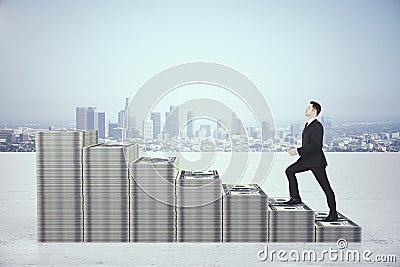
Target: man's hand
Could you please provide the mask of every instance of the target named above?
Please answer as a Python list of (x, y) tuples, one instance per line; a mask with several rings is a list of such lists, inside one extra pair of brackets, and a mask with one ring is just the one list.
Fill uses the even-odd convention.
[(290, 155), (293, 156), (297, 155), (298, 153), (297, 154), (297, 149), (290, 149), (289, 152)]

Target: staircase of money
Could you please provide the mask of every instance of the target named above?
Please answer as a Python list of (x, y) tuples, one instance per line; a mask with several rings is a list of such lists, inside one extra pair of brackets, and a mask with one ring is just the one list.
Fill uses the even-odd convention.
[(340, 239), (344, 239), (348, 242), (361, 242), (362, 228), (340, 212), (338, 221), (327, 222), (323, 220), (329, 213), (322, 211), (315, 211), (305, 204), (284, 205), (288, 198), (269, 197), (258, 184), (223, 184), (217, 170), (203, 171), (193, 171), (179, 170), (177, 157), (164, 158), (138, 157), (138, 145), (112, 145), (98, 144), (97, 131), (51, 131), (37, 133), (36, 140), (37, 210), (37, 242), (209, 242), (274, 242), (287, 243), (336, 242)]
[(89, 146), (83, 148), (83, 174), (82, 178), (83, 206), (83, 241), (88, 242), (129, 242), (129, 182), (130, 172), (126, 162), (130, 163), (137, 159), (138, 155), (138, 145), (108, 145), (100, 144)]

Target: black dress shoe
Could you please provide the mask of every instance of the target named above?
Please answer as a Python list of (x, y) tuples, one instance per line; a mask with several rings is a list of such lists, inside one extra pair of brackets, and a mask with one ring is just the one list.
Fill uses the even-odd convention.
[(291, 197), (290, 200), (289, 200), (285, 202), (283, 202), (283, 204), (290, 205), (300, 204), (302, 203), (301, 198), (299, 198)]
[(336, 221), (338, 220), (338, 216), (336, 211), (332, 212), (330, 212), (328, 216), (323, 220), (326, 222), (331, 222)]

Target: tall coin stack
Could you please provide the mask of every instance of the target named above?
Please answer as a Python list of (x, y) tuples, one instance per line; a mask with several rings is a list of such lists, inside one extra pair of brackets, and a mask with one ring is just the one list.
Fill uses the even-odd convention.
[(94, 131), (58, 131), (38, 132), (36, 135), (36, 162), (37, 184), (37, 238), (38, 242), (83, 242), (82, 185), (82, 147), (99, 143), (97, 130)]
[(177, 212), (177, 242), (222, 242), (222, 187), (221, 180), (216, 169), (209, 171), (181, 171), (180, 175), (176, 182)]
[(249, 184), (237, 185), (223, 184), (224, 195), (223, 202), (223, 242), (267, 242), (268, 227), (267, 200), (267, 196), (261, 188), (256, 184)]
[(314, 219), (315, 213), (306, 204), (286, 205), (282, 203), (288, 200), (287, 198), (269, 198), (268, 204), (269, 222), (269, 242), (314, 242), (315, 234)]
[(138, 144), (126, 145), (115, 145), (99, 144), (92, 146), (83, 148), (83, 186), (84, 242), (129, 242), (129, 164), (138, 158)]
[(348, 242), (361, 242), (361, 235), (362, 231), (361, 227), (345, 216), (338, 212), (338, 220), (331, 222), (325, 222), (324, 219), (328, 216), (328, 212), (316, 212), (315, 217), (316, 238), (315, 239), (316, 242), (336, 242), (340, 239), (344, 239)]
[(175, 242), (175, 221), (176, 217), (175, 212), (175, 182), (178, 171), (177, 167), (178, 161), (177, 157), (165, 158), (159, 158), (141, 157), (130, 165), (133, 176), (133, 182), (131, 182), (130, 191), (131, 200), (130, 204), (131, 210), (130, 237), (130, 242)]

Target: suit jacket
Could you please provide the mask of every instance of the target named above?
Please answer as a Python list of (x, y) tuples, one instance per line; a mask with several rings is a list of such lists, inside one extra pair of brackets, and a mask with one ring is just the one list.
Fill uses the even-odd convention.
[(298, 153), (300, 156), (299, 160), (304, 167), (327, 167), (327, 162), (325, 156), (322, 149), (323, 145), (323, 136), (324, 132), (322, 124), (316, 119), (303, 129), (302, 136), (302, 147), (297, 149)]

